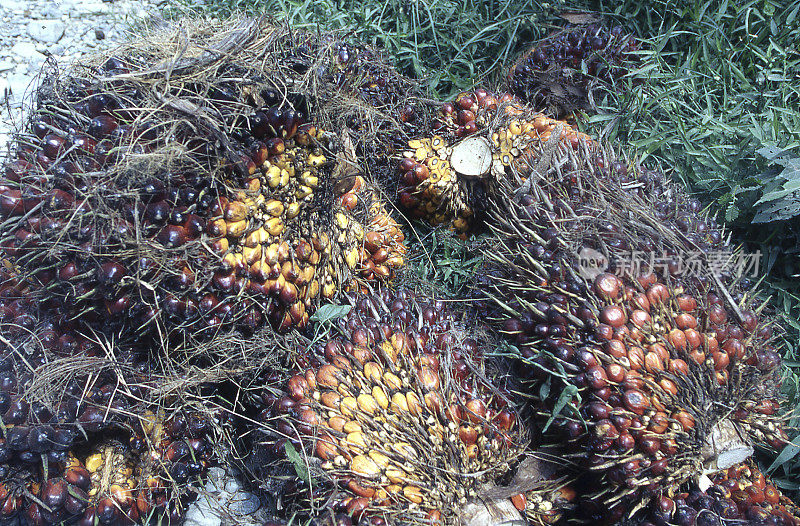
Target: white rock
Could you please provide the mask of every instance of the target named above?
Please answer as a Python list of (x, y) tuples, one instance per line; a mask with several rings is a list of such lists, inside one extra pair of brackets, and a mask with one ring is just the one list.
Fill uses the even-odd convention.
[[(17, 107), (21, 101), (26, 92), (33, 89), (35, 81), (33, 83), (30, 75), (15, 74), (7, 76), (8, 87), (8, 91), (10, 94), (10, 103), (12, 107)], [(13, 117), (19, 118), (18, 114)]]
[(189, 507), (185, 515), (184, 526), (221, 526), (222, 523), (221, 518), (216, 511), (219, 506), (216, 502), (210, 502), (211, 499), (205, 496), (201, 496), (193, 503)]
[(33, 59), (39, 60), (43, 57), (37, 50), (37, 45), (31, 42), (19, 41), (11, 47), (11, 55), (15, 58), (26, 62)]
[(45, 42), (56, 43), (63, 37), (66, 27), (65, 23), (60, 20), (55, 20), (50, 19), (46, 20), (39, 20), (31, 21), (28, 25), (27, 31), (30, 36), (38, 41)]
[(20, 10), (24, 9), (27, 3), (27, 0), (3, 0), (2, 5), (3, 8), (11, 11), (16, 10)]
[(87, 1), (82, 3), (81, 1), (80, 10), (83, 15), (92, 14), (98, 14), (111, 13), (112, 7), (109, 3), (94, 1)]
[(0, 72), (6, 71), (14, 68), (15, 64), (10, 60), (4, 59), (5, 60), (0, 60)]
[(41, 71), (42, 67), (42, 63), (40, 62), (33, 61), (27, 65), (26, 74), (30, 76), (34, 76)]
[(247, 526), (254, 526), (258, 523), (248, 519), (247, 515), (252, 515), (262, 506), (257, 496), (241, 489), (241, 484), (232, 476), (219, 468), (210, 468), (209, 473), (209, 480), (206, 486), (206, 494), (201, 496), (193, 503), (189, 507), (186, 513), (184, 526), (220, 526), (224, 524), (228, 524), (230, 519), (234, 519), (236, 525)]

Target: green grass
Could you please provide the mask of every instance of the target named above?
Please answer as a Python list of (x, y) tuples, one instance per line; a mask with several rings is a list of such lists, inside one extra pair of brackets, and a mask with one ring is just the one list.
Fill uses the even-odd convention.
[[(601, 112), (582, 123), (593, 133), (603, 133), (618, 144), (666, 167), (706, 204), (748, 250), (761, 250), (768, 275), (763, 286), (786, 330), (782, 346), (786, 362), (786, 393), (795, 408), (800, 397), (800, 198), (800, 3), (770, 0), (727, 1), (641, 0), (516, 1), (388, 0), (382, 3), (359, 0), (180, 0), (172, 13), (201, 10), (219, 18), (237, 13), (274, 15), (298, 27), (340, 30), (383, 50), (401, 72), (425, 80), (433, 97), (446, 97), (477, 84), (495, 82), (528, 43), (547, 34), (558, 21), (557, 13), (568, 9), (598, 11), (628, 28), (644, 40), (641, 67), (620, 81), (619, 90), (600, 101)], [(466, 245), (439, 232), (426, 232), (416, 242), (427, 248), (411, 262), (411, 270), (457, 297), (478, 262), (471, 260)], [(795, 490), (800, 473), (800, 449), (792, 448), (772, 465), (781, 486)]]

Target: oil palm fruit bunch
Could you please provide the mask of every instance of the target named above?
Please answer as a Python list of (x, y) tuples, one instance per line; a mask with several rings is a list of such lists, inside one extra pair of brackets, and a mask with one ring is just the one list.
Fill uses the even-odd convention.
[[(150, 360), (146, 350), (124, 342), (115, 342), (113, 334), (99, 332), (30, 299), (30, 292), (6, 270), (0, 293), (3, 308), (14, 312), (0, 323), (0, 330), (4, 334), (0, 374), (0, 416), (4, 425), (0, 437), (0, 481), (3, 485), (1, 519), (10, 519), (23, 513), (28, 524), (59, 524), (63, 521), (80, 524), (120, 524), (129, 522), (113, 510), (123, 510), (128, 517), (127, 507), (145, 487), (132, 485), (146, 482), (162, 511), (167, 500), (175, 517), (177, 496), (192, 497), (185, 489), (187, 482), (203, 475), (211, 459), (208, 415), (175, 413), (168, 419), (147, 409), (161, 405), (159, 381), (165, 374)], [(24, 317), (34, 320), (22, 327), (15, 325)], [(81, 473), (93, 479), (76, 478)]]
[(179, 413), (169, 418), (146, 411), (129, 432), (100, 436), (80, 448), (75, 448), (63, 462), (49, 464), (36, 470), (40, 478), (32, 477), (28, 483), (29, 495), (33, 495), (25, 509), (25, 518), (30, 525), (46, 525), (66, 523), (79, 525), (120, 524), (179, 523), (187, 503), (196, 496), (187, 486), (193, 480), (198, 482), (213, 460), (213, 449), (209, 434), (211, 429), (210, 416), (204, 413)]
[[(754, 315), (746, 311), (747, 324), (737, 323), (722, 301), (711, 292), (698, 302), (699, 295), (676, 283), (665, 284), (649, 274), (630, 284), (610, 274), (601, 274), (594, 283), (595, 297), (606, 298), (583, 307), (600, 314), (591, 320), (595, 333), (578, 341), (567, 334), (559, 350), (532, 359), (552, 371), (562, 367), (571, 372), (567, 383), (585, 401), (564, 414), (556, 425), (579, 453), (588, 456), (589, 469), (596, 472), (607, 489), (593, 498), (611, 515), (610, 523), (636, 510), (635, 506), (647, 500), (660, 509), (661, 502), (704, 471), (725, 468), (751, 454), (756, 443), (779, 450), (786, 442), (779, 414), (780, 401), (779, 356), (770, 348), (770, 330), (753, 324)], [(555, 400), (545, 401), (545, 413), (553, 411)], [(573, 349), (574, 355), (564, 361), (559, 353)], [(712, 407), (723, 403), (726, 409), (715, 413)], [(625, 316), (624, 321), (612, 317), (618, 314)]]
[(670, 524), (681, 526), (721, 526), (727, 524), (746, 524), (762, 526), (773, 525), (784, 525), (788, 526), (800, 524), (800, 508), (777, 489), (769, 478), (762, 473), (752, 460), (748, 460), (712, 475), (710, 480), (706, 480), (704, 489), (694, 484), (672, 497), (661, 497), (645, 519), (637, 522), (638, 526), (656, 526)]
[(560, 118), (566, 118), (578, 110), (593, 110), (596, 95), (610, 89), (638, 63), (636, 52), (640, 49), (641, 42), (621, 27), (594, 23), (586, 25), (569, 25), (552, 33), (534, 45), (518, 58), (508, 72), (506, 80), (508, 91), (542, 111)]
[(497, 95), (479, 87), (475, 91), (459, 94), (454, 101), (443, 104), (432, 127), (433, 135), (410, 140), (397, 167), (400, 178), (398, 196), (400, 204), (413, 218), (422, 218), (435, 225), (444, 224), (463, 236), (475, 228), (479, 222), (476, 218), (487, 205), (486, 193), (494, 190), (494, 179), (523, 160), (530, 144), (548, 140), (553, 130), (560, 124), (562, 131), (561, 140), (576, 147), (581, 138), (589, 139), (585, 135), (572, 129), (569, 125), (529, 110), (514, 96), (508, 93)]
[[(357, 274), (381, 280), (402, 263), (402, 241), (385, 209), (376, 200), (366, 180), (339, 193), (333, 165), (340, 147), (332, 134), (321, 130), (284, 97), (279, 105), (269, 104), (258, 89), (262, 73), (246, 62), (259, 51), (252, 41), (215, 59), (216, 75), (198, 81), (196, 67), (187, 66), (167, 76), (152, 65), (167, 55), (141, 52), (112, 58), (99, 66), (50, 77), (37, 95), (36, 106), (0, 181), (0, 214), (3, 218), (2, 243), (5, 255), (41, 298), (54, 298), (65, 312), (100, 325), (120, 325), (140, 332), (158, 325), (170, 329), (216, 330), (223, 325), (254, 329), (268, 321), (277, 328), (302, 327), (319, 302), (330, 299)], [(387, 246), (371, 243), (370, 257), (383, 247), (388, 257), (382, 262), (360, 259), (368, 232), (388, 229), (386, 234), (370, 238), (386, 240)], [(351, 191), (373, 196), (353, 211), (339, 203)], [(166, 91), (153, 100), (152, 82), (162, 83)], [(246, 82), (224, 80), (229, 73)], [(223, 34), (216, 43), (221, 47), (226, 41)]]
[[(255, 420), (262, 422), (263, 442), (278, 456), (289, 447), (305, 453), (313, 477), (328, 481), (329, 493), (315, 491), (315, 495), (363, 524), (496, 524), (525, 515), (538, 524), (554, 523), (575, 496), (558, 478), (534, 478), (511, 488), (496, 485), (522, 467), (528, 440), (502, 374), (489, 373), (483, 359), (484, 347), (468, 333), (458, 317), (439, 301), (427, 300), (408, 291), (349, 294), (350, 311), (336, 322), (339, 333), (306, 353), (309, 367), (290, 376), (277, 392), (267, 390), (262, 398), (266, 407)], [(491, 520), (484, 502), (489, 502), (489, 508), (499, 510)]]
[[(484, 254), (491, 267), (479, 284), (495, 308), (495, 316), (504, 333), (519, 347), (531, 380), (530, 392), (538, 397), (541, 421), (554, 417), (554, 440), (568, 441), (591, 475), (590, 498), (610, 514), (622, 509), (629, 516), (664, 495), (669, 496), (706, 469), (723, 469), (751, 455), (754, 443), (778, 449), (786, 442), (780, 414), (780, 357), (773, 347), (773, 326), (752, 297), (738, 285), (734, 275), (713, 269), (712, 260), (733, 253), (709, 220), (694, 212), (694, 203), (651, 173), (588, 144), (572, 146), (533, 145), (531, 169), (508, 173), (501, 190), (493, 194), (488, 222), (500, 236), (488, 243)], [(587, 251), (603, 264), (587, 264)]]

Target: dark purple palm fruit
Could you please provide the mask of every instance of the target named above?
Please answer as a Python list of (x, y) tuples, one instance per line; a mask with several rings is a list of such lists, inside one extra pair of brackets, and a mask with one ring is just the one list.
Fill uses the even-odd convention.
[(547, 524), (557, 521), (575, 495), (558, 477), (543, 480), (519, 490), (510, 490), (495, 499), (491, 489), (512, 476), (534, 468), (524, 458), (525, 436), (504, 375), (485, 370), (483, 356), (486, 349), (442, 302), (426, 299), (408, 291), (348, 295), (350, 311), (336, 322), (339, 333), (305, 352), (308, 368), (293, 375), (276, 390), (265, 390), (260, 402), (266, 407), (256, 419), (262, 424), (262, 444), (278, 459), (289, 450), (306, 452), (312, 474), (336, 485), (315, 486), (314, 496), (335, 504), (333, 508), (360, 520), (357, 524), (380, 524), (381, 518), (401, 517), (413, 525), (427, 521), (450, 523), (458, 516), (467, 524), (487, 524), (486, 500), (494, 501), (491, 507), (501, 510), (497, 521), (528, 516)]
[(509, 91), (541, 111), (558, 118), (567, 118), (577, 110), (591, 111), (604, 91), (614, 88), (619, 80), (636, 66), (638, 59), (636, 54), (641, 44), (632, 34), (626, 33), (622, 26), (590, 25), (569, 25), (552, 33), (534, 45), (518, 58), (507, 74), (506, 83)]
[(211, 416), (205, 414), (181, 412), (167, 419), (147, 410), (133, 427), (137, 431), (110, 438), (97, 437), (85, 447), (70, 452), (69, 457), (62, 462), (49, 465), (47, 472), (41, 471), (48, 479), (30, 485), (31, 489), (38, 487), (37, 499), (29, 499), (25, 512), (28, 523), (34, 526), (51, 526), (67, 520), (79, 525), (149, 524), (153, 519), (175, 524), (180, 521), (187, 506), (197, 495), (188, 486), (202, 482), (204, 474), (214, 458), (213, 451)]
[(150, 386), (150, 365), (140, 347), (119, 341), (113, 351), (116, 357), (116, 369), (107, 362), (107, 353), (112, 349), (105, 344), (113, 341), (113, 334), (92, 330), (84, 324), (70, 319), (47, 302), (39, 303), (31, 290), (12, 273), (1, 271), (3, 280), (0, 284), (0, 329), (4, 337), (0, 345), (0, 412), (4, 425), (0, 439), (0, 455), (4, 460), (27, 463), (37, 463), (45, 459), (51, 462), (62, 462), (72, 448), (95, 433), (108, 431), (125, 425), (140, 405), (139, 401)]
[(746, 524), (757, 526), (795, 526), (800, 524), (800, 508), (777, 489), (770, 479), (761, 472), (751, 459), (724, 470), (701, 477), (670, 497), (663, 496), (646, 509), (640, 511), (634, 518), (625, 520), (622, 525), (642, 526), (646, 524), (686, 526), (707, 525)]

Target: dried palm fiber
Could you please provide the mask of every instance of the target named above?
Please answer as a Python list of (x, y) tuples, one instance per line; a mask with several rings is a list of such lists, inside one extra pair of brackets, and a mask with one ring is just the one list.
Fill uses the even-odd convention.
[[(496, 174), (515, 162), (531, 143), (546, 141), (559, 122), (541, 114), (529, 112), (511, 93), (495, 94), (479, 87), (476, 91), (459, 94), (454, 101), (442, 104), (429, 136), (418, 136), (408, 142), (397, 168), (400, 178), (398, 196), (400, 204), (414, 218), (421, 218), (435, 225), (443, 224), (464, 237), (482, 226), (482, 214), (487, 205), (487, 193), (492, 191)], [(577, 147), (579, 138), (589, 138), (561, 122), (562, 128), (562, 140)]]
[(638, 526), (656, 526), (670, 524), (678, 526), (721, 526), (727, 524), (747, 524), (757, 526), (777, 525), (788, 526), (800, 524), (800, 508), (777, 489), (769, 478), (762, 473), (751, 459), (713, 475), (710, 480), (706, 480), (704, 486), (693, 485), (672, 498), (662, 497), (656, 510), (643, 520), (629, 523)]
[(637, 52), (642, 44), (631, 34), (626, 32), (621, 25), (612, 26), (586, 17), (586, 23), (569, 24), (552, 32), (541, 40), (535, 43), (517, 59), (507, 73), (505, 84), (507, 90), (542, 112), (557, 118), (568, 118), (578, 110), (587, 111), (596, 111), (596, 101), (607, 91), (615, 88), (616, 84), (639, 63)]
[(230, 23), (182, 23), (180, 27), (144, 35), (108, 58), (47, 75), (35, 96), (35, 105), (0, 181), (0, 205), (4, 252), (42, 298), (60, 300), (59, 307), (90, 323), (121, 325), (132, 331), (192, 329), (193, 333), (231, 325), (253, 330), (268, 321), (281, 330), (306, 324), (311, 311), (358, 277), (388, 279), (403, 260), (403, 236), (366, 178), (334, 166), (341, 151), (341, 139), (321, 127), (333, 110), (314, 106), (312, 98), (333, 87), (328, 69), (310, 68), (304, 78), (295, 72), (304, 58), (316, 56), (321, 64), (330, 58), (328, 47), (309, 48), (312, 37), (272, 26), (261, 19)]
[[(336, 321), (336, 331), (306, 350), (308, 365), (287, 379), (263, 390), (259, 397), (263, 411), (253, 419), (261, 423), (260, 433), (253, 435), (279, 460), (291, 446), (314, 479), (319, 481), (303, 500), (349, 514), (361, 524), (499, 524), (524, 517), (536, 524), (552, 524), (569, 508), (574, 493), (548, 464), (546, 451), (525, 451), (530, 439), (522, 426), (504, 373), (492, 370), (482, 355), (492, 347), (481, 338), (476, 339), (456, 313), (440, 301), (429, 300), (407, 290), (348, 294), (349, 312)], [(292, 488), (284, 489), (284, 496), (303, 489), (295, 475)]]
[[(553, 141), (528, 147), (533, 150), (501, 175), (498, 191), (492, 193), (488, 223), (498, 235), (483, 251), (490, 268), (478, 285), (495, 307), (497, 320), (529, 364), (530, 392), (538, 398), (543, 421), (555, 413), (554, 440), (568, 440), (597, 480), (588, 484), (592, 494), (587, 497), (611, 516), (632, 515), (660, 497), (672, 495), (705, 470), (723, 469), (748, 457), (755, 443), (780, 450), (785, 443), (780, 406), (780, 356), (773, 347), (773, 323), (731, 273), (714, 271), (713, 261), (733, 254), (712, 222), (696, 213), (698, 206), (655, 173), (644, 170), (595, 144), (583, 143), (576, 149)], [(580, 260), (588, 252), (607, 263), (593, 267)], [(648, 263), (650, 257), (659, 258), (659, 264)], [(631, 261), (639, 257), (640, 269)]]

